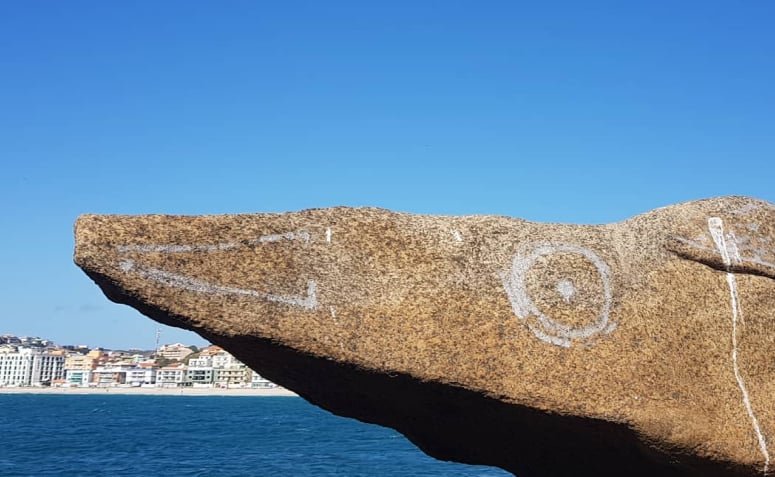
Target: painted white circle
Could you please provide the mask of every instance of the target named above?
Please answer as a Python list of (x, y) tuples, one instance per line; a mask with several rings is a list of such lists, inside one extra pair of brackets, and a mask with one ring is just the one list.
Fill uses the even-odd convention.
[[(609, 333), (616, 325), (609, 322), (612, 299), (612, 290), (609, 267), (598, 255), (586, 248), (577, 245), (557, 243), (540, 243), (529, 246), (526, 251), (515, 255), (510, 273), (504, 277), (504, 286), (515, 313), (520, 319), (525, 320), (531, 315), (537, 319), (527, 321), (527, 326), (539, 339), (559, 346), (570, 347), (574, 340), (579, 341), (587, 340), (601, 333)], [(526, 285), (527, 273), (540, 257), (559, 253), (580, 255), (594, 265), (598, 272), (603, 286), (603, 303), (595, 322), (585, 326), (574, 327), (546, 315), (537, 307), (529, 295)], [(566, 279), (558, 284), (558, 289), (568, 301), (575, 292), (571, 281)]]

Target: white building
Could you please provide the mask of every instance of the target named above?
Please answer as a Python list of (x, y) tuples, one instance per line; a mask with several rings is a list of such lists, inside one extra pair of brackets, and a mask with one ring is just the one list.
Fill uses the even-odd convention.
[(126, 370), (126, 384), (129, 384), (133, 386), (138, 386), (155, 384), (156, 382), (157, 368), (147, 366), (137, 366)]
[(222, 351), (218, 353), (213, 355), (212, 358), (213, 368), (227, 368), (234, 365), (238, 365), (243, 364), (236, 359), (233, 355), (225, 351)]
[(188, 385), (187, 366), (176, 363), (175, 364), (161, 368), (157, 371), (156, 380), (156, 385), (160, 387), (178, 387)]
[(125, 384), (128, 370), (132, 369), (134, 366), (128, 363), (110, 363), (96, 367), (92, 373), (92, 383), (95, 383), (99, 387), (107, 387)]
[(245, 365), (235, 360), (235, 363), (225, 367), (214, 367), (214, 381), (218, 386), (227, 387), (235, 387), (233, 386), (243, 387), (252, 381), (252, 371)]
[(254, 388), (273, 388), (278, 387), (276, 384), (266, 379), (256, 372), (252, 370), (252, 374), (251, 387)]
[(0, 386), (34, 386), (49, 385), (56, 379), (64, 378), (64, 354), (57, 352), (51, 352), (28, 348), (16, 348), (5, 346), (0, 349)]
[(14, 347), (3, 347), (0, 351), (0, 386), (27, 386), (31, 384), (32, 363), (33, 357), (31, 349), (24, 349), (18, 350)]
[(189, 360), (187, 374), (188, 382), (189, 380), (194, 387), (212, 387), (214, 380), (214, 370), (212, 364), (212, 356), (199, 356), (201, 357)]
[[(157, 369), (152, 366), (136, 365), (133, 363), (122, 362), (120, 363), (111, 363), (95, 368), (92, 373), (92, 377), (89, 382), (99, 387), (107, 387), (123, 385), (139, 386), (155, 384), (157, 376)], [(67, 383), (72, 383), (69, 378)]]
[(41, 385), (50, 385), (53, 381), (64, 377), (64, 365), (65, 357), (63, 353), (55, 353), (41, 352), (43, 353), (33, 355), (32, 380), (31, 384), (34, 386)]
[(172, 360), (181, 360), (194, 352), (191, 348), (179, 343), (171, 344), (164, 345), (158, 348), (156, 354), (161, 357)]
[(91, 382), (92, 370), (74, 369), (65, 369), (65, 381), (68, 386), (75, 386), (86, 387)]

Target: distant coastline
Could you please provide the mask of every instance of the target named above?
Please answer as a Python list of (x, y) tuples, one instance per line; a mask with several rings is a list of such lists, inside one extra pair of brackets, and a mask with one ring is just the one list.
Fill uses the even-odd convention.
[(0, 393), (55, 394), (100, 394), (104, 393), (150, 395), (295, 396), (266, 379), (219, 346), (210, 345), (201, 349), (179, 343), (158, 346), (154, 351), (119, 351), (100, 348), (88, 349), (87, 345), (59, 346), (46, 339), (0, 334)]
[(202, 396), (280, 396), (293, 397), (298, 395), (282, 387), (270, 388), (204, 388), (182, 387), (174, 388), (152, 387), (100, 387), (96, 388), (76, 387), (0, 387), (0, 394), (51, 394), (74, 395), (139, 395)]

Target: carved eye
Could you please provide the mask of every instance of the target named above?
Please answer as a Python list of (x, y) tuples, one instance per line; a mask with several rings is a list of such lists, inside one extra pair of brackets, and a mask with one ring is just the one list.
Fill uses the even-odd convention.
[(589, 249), (574, 244), (552, 243), (530, 244), (515, 255), (510, 272), (504, 275), (504, 286), (514, 312), (539, 339), (558, 346), (569, 347), (576, 342), (588, 342), (597, 335), (610, 333), (617, 325), (609, 321), (612, 299), (612, 289), (609, 267), (601, 258)]

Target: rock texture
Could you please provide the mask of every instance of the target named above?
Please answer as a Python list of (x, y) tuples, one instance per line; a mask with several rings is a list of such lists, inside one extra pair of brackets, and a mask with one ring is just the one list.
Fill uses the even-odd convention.
[(77, 220), (75, 261), (113, 301), (127, 304), (163, 323), (188, 329), (227, 349), (262, 374), (332, 412), (398, 429), (427, 453), (441, 459), (498, 466), (523, 477), (580, 475), (679, 476), (763, 475), (770, 469), (775, 429), (775, 205), (739, 196), (686, 203), (649, 212), (620, 223), (596, 226), (533, 223), (512, 218), (488, 216), (458, 217), (420, 216), (369, 208), (331, 208), (292, 213), (218, 216), (82, 216)]

